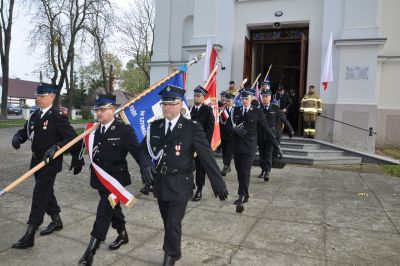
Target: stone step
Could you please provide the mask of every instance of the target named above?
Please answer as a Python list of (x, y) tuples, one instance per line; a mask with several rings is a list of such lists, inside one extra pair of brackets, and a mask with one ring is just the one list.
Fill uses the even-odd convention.
[(357, 164), (361, 163), (361, 157), (341, 156), (329, 158), (314, 157), (310, 157), (294, 155), (284, 155), (283, 161), (287, 163), (297, 164), (308, 165), (325, 165), (346, 164)]
[(284, 136), (281, 138), (281, 142), (299, 143), (313, 144), (316, 143), (312, 140), (314, 139), (300, 137), (296, 137), (290, 138), (286, 136)]
[(343, 151), (335, 150), (305, 150), (286, 148), (282, 148), (282, 149), (284, 156), (289, 155), (306, 156), (316, 158), (314, 157), (323, 158), (336, 158), (342, 156), (343, 156)]
[(296, 143), (292, 142), (282, 141), (281, 143), (281, 147), (284, 148), (294, 149), (307, 150), (317, 150), (321, 147), (320, 146), (319, 144), (311, 143)]

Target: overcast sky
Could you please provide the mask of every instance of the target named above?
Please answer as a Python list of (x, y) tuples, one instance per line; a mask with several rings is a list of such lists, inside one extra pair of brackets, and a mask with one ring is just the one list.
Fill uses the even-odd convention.
[[(28, 48), (29, 44), (27, 37), (29, 33), (32, 29), (31, 25), (31, 16), (29, 16), (29, 12), (19, 3), (22, 2), (17, 0), (14, 10), (14, 22), (12, 28), (12, 35), (10, 55), (10, 78), (19, 78), (24, 80), (39, 81), (39, 65), (44, 61), (40, 57), (41, 51), (40, 49), (31, 53)], [(114, 6), (117, 6), (123, 9), (128, 7), (129, 3), (135, 0), (112, 0)], [(124, 62), (126, 62), (123, 57), (123, 55), (119, 55)]]

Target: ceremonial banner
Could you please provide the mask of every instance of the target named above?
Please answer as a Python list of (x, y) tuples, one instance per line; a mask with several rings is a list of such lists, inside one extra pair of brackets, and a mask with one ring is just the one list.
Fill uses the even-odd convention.
[[(186, 73), (183, 71), (181, 71), (157, 87), (149, 93), (140, 99), (124, 110), (124, 112), (130, 124), (134, 130), (139, 142), (141, 142), (146, 134), (147, 127), (149, 123), (153, 121), (162, 117), (161, 100), (159, 96), (159, 92), (169, 85), (177, 86), (185, 89), (185, 85)], [(190, 113), (186, 99), (184, 99), (183, 107), (188, 115)]]
[(218, 146), (219, 146), (221, 142), (219, 122), (219, 111), (217, 97), (217, 80), (216, 82), (217, 72), (215, 66), (216, 61), (217, 57), (217, 51), (212, 47), (211, 43), (208, 43), (207, 50), (212, 49), (209, 53), (209, 59), (207, 62), (207, 53), (206, 56), (206, 60), (205, 64), (210, 64), (208, 69), (210, 72), (207, 77), (208, 77), (207, 84), (206, 82), (205, 88), (208, 92), (205, 98), (205, 103), (212, 107), (215, 122), (214, 123), (214, 129), (211, 142), (211, 146), (212, 150), (216, 150)]

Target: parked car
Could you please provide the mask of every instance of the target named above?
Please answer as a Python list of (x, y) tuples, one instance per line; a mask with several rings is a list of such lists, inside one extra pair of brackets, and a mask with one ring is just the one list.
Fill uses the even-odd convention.
[(22, 108), (18, 105), (8, 105), (7, 108), (7, 114), (9, 115), (13, 114), (14, 115), (22, 115)]
[(39, 107), (35, 106), (31, 106), (30, 109), (30, 113), (32, 113), (39, 109)]

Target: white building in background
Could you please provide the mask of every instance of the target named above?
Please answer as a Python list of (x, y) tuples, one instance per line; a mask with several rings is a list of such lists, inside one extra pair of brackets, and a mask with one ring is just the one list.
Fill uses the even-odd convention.
[[(239, 85), (245, 76), (253, 81), (260, 71), (264, 75), (268, 67), (272, 62), (271, 79), (273, 89), (279, 85), (296, 89), (300, 97), (306, 92), (306, 88), (312, 84), (320, 88), (318, 92), (324, 103), (323, 115), (366, 129), (371, 127), (379, 134), (370, 137), (367, 132), (322, 118), (317, 120), (317, 138), (373, 152), (376, 145), (400, 145), (400, 123), (400, 17), (397, 13), (400, 9), (400, 1), (396, 0), (157, 0), (155, 41), (151, 67), (151, 84), (155, 83), (170, 73), (174, 67), (205, 51), (207, 40), (210, 39), (219, 52), (226, 69), (218, 72), (218, 91), (225, 90), (230, 80), (234, 80)], [(334, 83), (329, 84), (328, 90), (324, 91), (320, 80), (328, 41), (331, 31), (334, 39), (333, 54)], [(191, 89), (202, 82), (202, 63), (192, 66), (188, 72), (188, 97), (192, 97)], [(301, 122), (296, 128), (301, 133)]]

